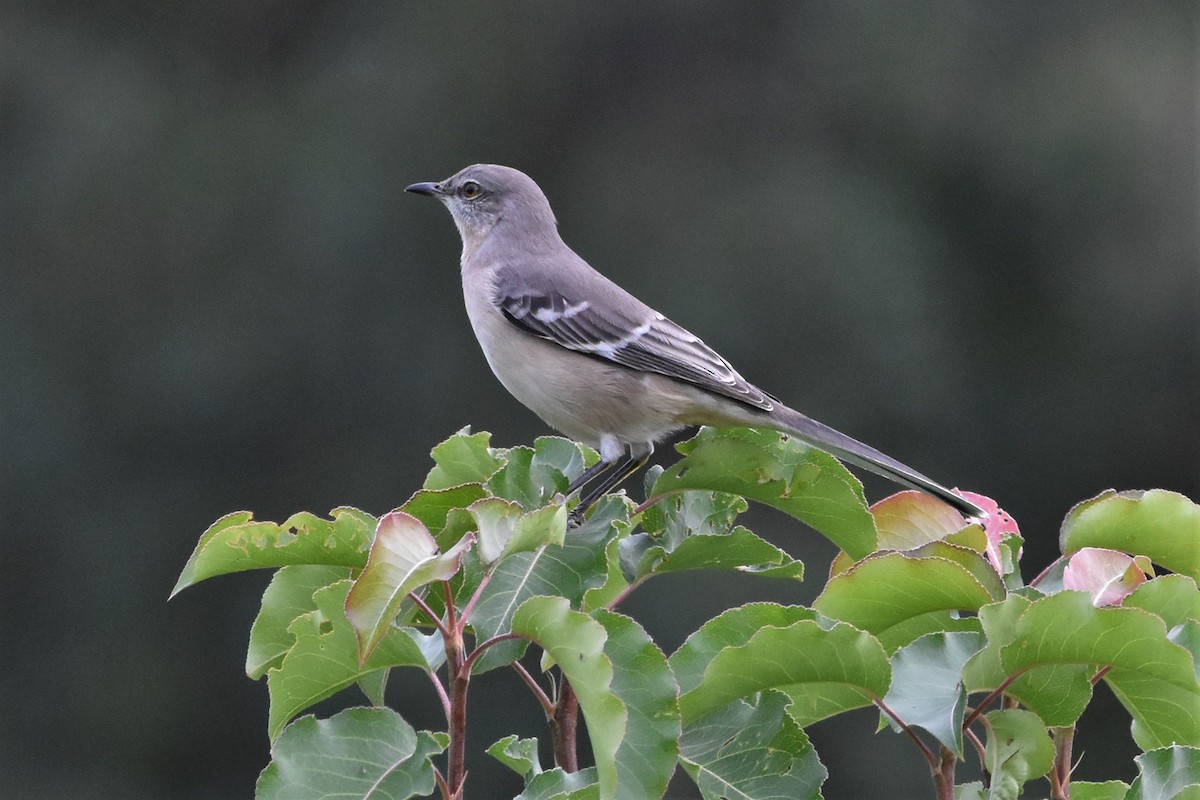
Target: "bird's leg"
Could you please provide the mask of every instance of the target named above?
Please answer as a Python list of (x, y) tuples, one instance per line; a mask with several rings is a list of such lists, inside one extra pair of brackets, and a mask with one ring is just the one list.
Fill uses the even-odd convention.
[(609, 462), (602, 459), (588, 468), (579, 476), (572, 481), (567, 488), (566, 493), (568, 497), (576, 491), (600, 475), (614, 467), (617, 462)]
[(611, 462), (600, 462), (585, 472), (580, 478), (572, 482), (572, 487), (577, 488), (597, 477), (603, 475), (595, 484), (582, 495), (579, 503), (570, 515), (570, 521), (577, 525), (581, 523), (588, 508), (606, 493), (612, 490), (643, 467), (649, 460), (653, 452), (653, 446), (640, 444), (631, 446), (622, 459)]

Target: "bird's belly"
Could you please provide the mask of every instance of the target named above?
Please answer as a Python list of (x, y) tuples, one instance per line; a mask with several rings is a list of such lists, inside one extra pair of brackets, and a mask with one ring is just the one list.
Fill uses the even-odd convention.
[[(604, 436), (614, 436), (624, 443), (654, 442), (685, 426), (676, 420), (677, 410), (672, 400), (677, 384), (665, 377), (640, 373), (574, 352), (515, 330), (508, 330), (502, 335), (526, 337), (520, 348), (504, 346), (502, 337), (484, 335), (480, 337), (485, 356), (494, 374), (512, 395), (549, 425), (567, 436), (597, 447)], [(500, 318), (499, 325), (512, 326), (509, 322)]]

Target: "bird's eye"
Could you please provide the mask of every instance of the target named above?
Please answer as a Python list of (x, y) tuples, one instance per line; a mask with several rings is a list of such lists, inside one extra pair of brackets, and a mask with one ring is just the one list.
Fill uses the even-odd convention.
[(482, 192), (482, 190), (479, 184), (473, 181), (467, 181), (461, 186), (460, 193), (462, 197), (469, 200), (477, 198)]

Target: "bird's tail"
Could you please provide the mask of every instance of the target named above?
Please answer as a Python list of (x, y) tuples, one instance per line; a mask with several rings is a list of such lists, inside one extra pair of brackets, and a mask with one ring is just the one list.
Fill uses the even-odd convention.
[(836, 430), (787, 407), (777, 407), (769, 415), (774, 427), (830, 454), (903, 485), (925, 492), (947, 503), (967, 516), (981, 518), (987, 514), (977, 505), (891, 457)]

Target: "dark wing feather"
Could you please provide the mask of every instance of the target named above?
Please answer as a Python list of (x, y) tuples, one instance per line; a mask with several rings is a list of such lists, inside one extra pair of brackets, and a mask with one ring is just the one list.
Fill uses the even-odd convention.
[(725, 359), (688, 331), (629, 296), (627, 305), (633, 313), (625, 313), (605, 293), (591, 293), (586, 297), (571, 297), (560, 288), (545, 286), (534, 289), (510, 271), (500, 275), (493, 299), (507, 319), (527, 332), (569, 349), (639, 371), (653, 372), (686, 382), (765, 411), (771, 411), (775, 406), (767, 395), (741, 377)]

